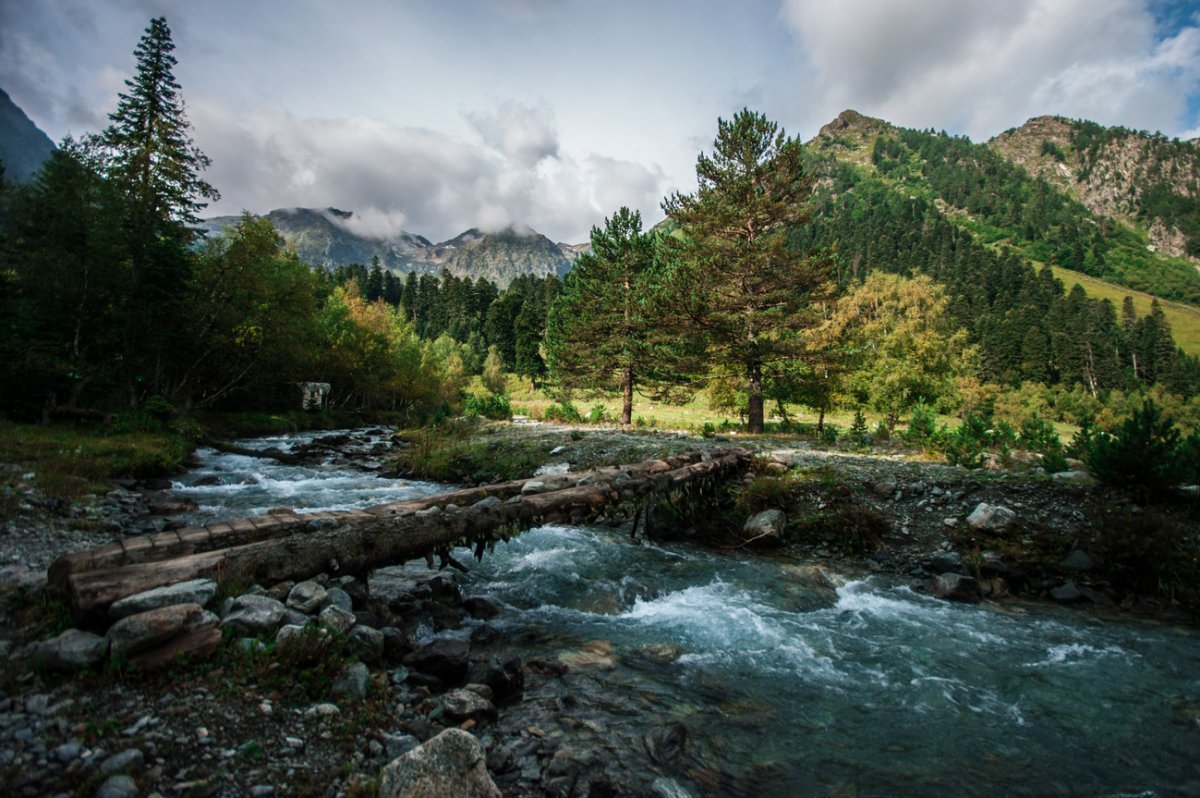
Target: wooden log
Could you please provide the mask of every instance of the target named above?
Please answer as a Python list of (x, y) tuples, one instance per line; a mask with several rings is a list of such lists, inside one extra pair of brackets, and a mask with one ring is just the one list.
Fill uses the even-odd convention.
[(309, 531), (332, 520), (339, 523), (349, 519), (348, 512), (367, 513), (376, 516), (394, 516), (414, 513), (434, 507), (468, 506), (492, 495), (504, 500), (520, 494), (526, 483), (537, 480), (560, 484), (564, 487), (621, 473), (637, 478), (673, 469), (700, 460), (700, 454), (685, 454), (623, 466), (602, 467), (585, 472), (530, 478), (470, 488), (403, 501), (378, 505), (362, 510), (320, 514), (278, 513), (151, 535), (126, 538), (119, 543), (90, 550), (62, 555), (51, 564), (47, 574), (47, 587), (52, 595), (67, 598), (67, 578), (73, 574), (148, 560), (159, 560), (216, 550)]
[(378, 567), (404, 562), (448, 547), (497, 540), (546, 523), (577, 522), (590, 518), (612, 505), (634, 504), (660, 490), (661, 485), (676, 486), (698, 478), (722, 479), (743, 472), (750, 458), (746, 450), (732, 450), (710, 459), (666, 470), (655, 467), (637, 478), (618, 468), (587, 484), (576, 484), (561, 490), (530, 494), (500, 504), (476, 505), (428, 514), (380, 515), (361, 511), (327, 514), (330, 524), (311, 527), (303, 532), (245, 543), (227, 548), (76, 572), (66, 576), (66, 593), (78, 621), (100, 621), (113, 601), (153, 588), (197, 578), (212, 578), (228, 585), (272, 584), (287, 580), (302, 580), (320, 573), (363, 575)]

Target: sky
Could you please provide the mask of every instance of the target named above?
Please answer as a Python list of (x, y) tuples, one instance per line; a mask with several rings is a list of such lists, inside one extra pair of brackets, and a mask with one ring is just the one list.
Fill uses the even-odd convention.
[(0, 86), (54, 140), (101, 130), (134, 68), (133, 50), (151, 18), (164, 15), (174, 35), (176, 70), (196, 143), (213, 161), (205, 176), (223, 195), (204, 214), (264, 213), (278, 207), (334, 207), (354, 211), (353, 231), (383, 237), (404, 230), (442, 241), (470, 227), (530, 226), (557, 241), (577, 243), (623, 204), (641, 211), (647, 227), (662, 218), (661, 201), (668, 193), (695, 191), (695, 157), (711, 148), (718, 121), (746, 108), (765, 114), (804, 141), (848, 107), (902, 126), (943, 130), (982, 141), (1038, 115), (1055, 114), (1189, 138), (1200, 136), (1200, 2), (1192, 0), (522, 0), (0, 0)]

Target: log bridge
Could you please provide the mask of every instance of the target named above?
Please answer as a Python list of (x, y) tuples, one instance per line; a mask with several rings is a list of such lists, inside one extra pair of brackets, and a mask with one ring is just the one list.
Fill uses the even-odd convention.
[(126, 596), (192, 579), (209, 578), (229, 588), (307, 579), (321, 573), (363, 576), (377, 568), (439, 553), (446, 557), (454, 546), (470, 546), (478, 558), (495, 543), (546, 523), (584, 523), (608, 514), (633, 513), (635, 532), (638, 518), (648, 505), (665, 500), (677, 506), (711, 498), (718, 483), (747, 470), (752, 453), (743, 448), (729, 448), (703, 454), (680, 455), (628, 465), (597, 468), (576, 474), (549, 475), (470, 488), (357, 510), (303, 514), (287, 511), (130, 538), (89, 550), (62, 555), (50, 566), (47, 589), (68, 603), (79, 624), (104, 624), (109, 605)]

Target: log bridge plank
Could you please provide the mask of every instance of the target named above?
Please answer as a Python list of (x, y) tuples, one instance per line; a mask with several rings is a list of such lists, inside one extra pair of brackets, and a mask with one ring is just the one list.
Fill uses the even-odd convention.
[[(127, 539), (90, 550), (63, 555), (48, 570), (48, 589), (67, 600), (78, 622), (102, 621), (110, 604), (126, 596), (190, 579), (211, 578), (230, 585), (266, 584), (310, 578), (320, 573), (363, 575), (376, 568), (400, 563), (456, 545), (481, 545), (546, 523), (581, 522), (595, 518), (610, 507), (635, 505), (654, 496), (665, 496), (698, 479), (722, 480), (742, 473), (749, 464), (750, 451), (734, 447), (707, 454), (680, 455), (623, 466), (604, 467), (576, 474), (551, 475), (465, 489), (358, 510), (305, 514), (277, 513)], [(536, 492), (528, 492), (527, 483), (540, 482)], [(501, 501), (479, 504), (491, 496)]]

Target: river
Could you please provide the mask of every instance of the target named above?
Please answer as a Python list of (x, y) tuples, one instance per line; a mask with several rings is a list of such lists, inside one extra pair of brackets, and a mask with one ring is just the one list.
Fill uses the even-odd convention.
[[(557, 659), (571, 664), (571, 712), (583, 720), (577, 745), (634, 746), (651, 730), (678, 720), (690, 733), (688, 765), (660, 788), (761, 796), (818, 795), (894, 796), (921, 795), (1200, 795), (1200, 637), (1194, 629), (1143, 622), (1097, 620), (1081, 612), (1040, 605), (959, 605), (931, 599), (885, 577), (822, 580), (802, 564), (747, 555), (731, 556), (689, 546), (633, 544), (618, 530), (555, 526), (531, 530), (485, 557), (463, 581), (464, 592), (489, 595), (510, 609), (493, 622), (524, 659)], [(312, 510), (356, 507), (436, 492), (445, 486), (397, 480), (331, 467), (309, 469), (201, 450), (201, 464), (176, 486), (201, 506), (193, 521), (252, 514), (280, 505)], [(249, 445), (289, 447), (308, 436), (259, 439)], [(194, 487), (196, 480), (217, 474), (223, 485)]]

